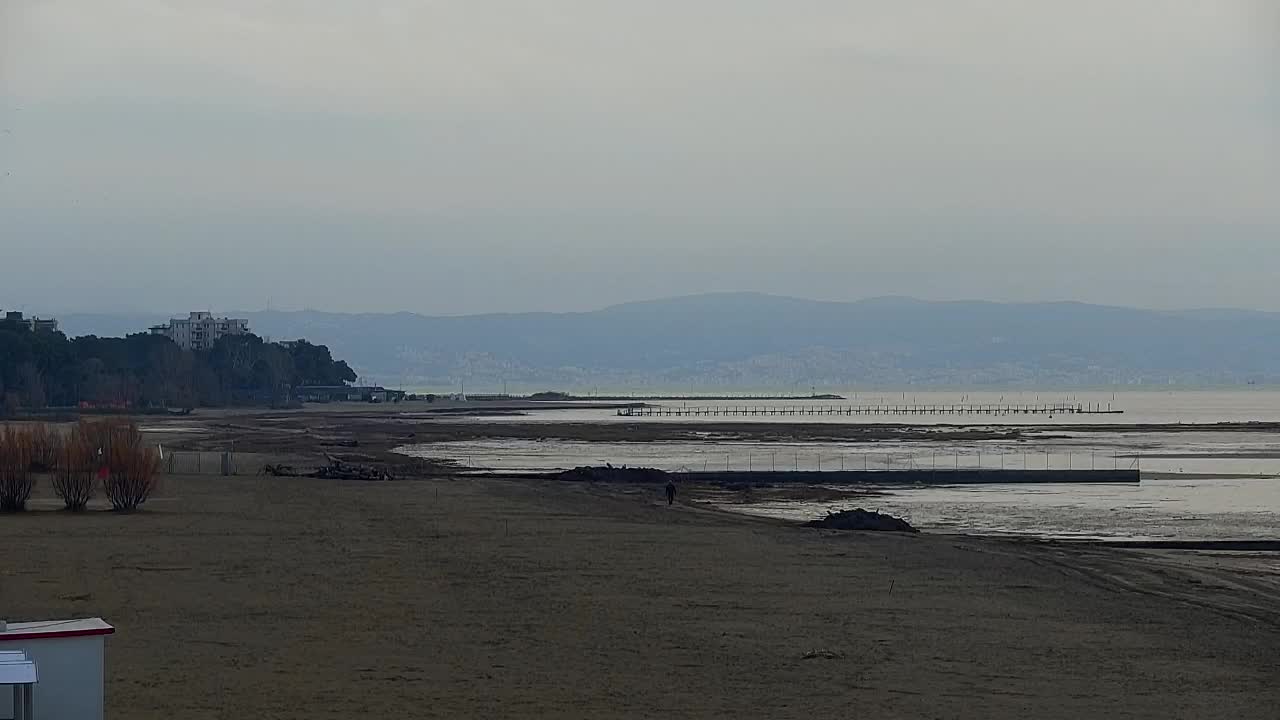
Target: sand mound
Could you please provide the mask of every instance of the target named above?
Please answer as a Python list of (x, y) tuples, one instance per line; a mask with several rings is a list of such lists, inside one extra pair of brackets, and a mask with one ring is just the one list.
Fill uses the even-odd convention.
[(818, 528), (844, 530), (862, 530), (904, 532), (914, 533), (920, 532), (904, 520), (885, 514), (859, 509), (830, 513), (825, 518), (808, 522), (805, 526)]

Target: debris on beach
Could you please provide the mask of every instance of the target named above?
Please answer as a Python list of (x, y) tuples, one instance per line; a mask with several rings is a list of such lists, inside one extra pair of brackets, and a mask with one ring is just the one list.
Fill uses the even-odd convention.
[(393, 480), (394, 476), (384, 468), (347, 462), (330, 457), (329, 464), (309, 472), (302, 471), (292, 466), (282, 464), (276, 465), (268, 464), (263, 467), (263, 474), (278, 477), (309, 477), (321, 479), (357, 480), (370, 481), (386, 481)]
[(332, 458), (330, 464), (320, 468), (310, 476), (323, 479), (360, 480), (375, 481), (387, 481), (395, 479), (390, 472), (384, 468), (345, 462)]
[(819, 659), (830, 660), (836, 660), (845, 658), (844, 654), (835, 651), (823, 649), (817, 649), (804, 653), (800, 659), (807, 660)]
[(283, 464), (273, 464), (269, 463), (264, 465), (261, 474), (276, 477), (296, 477), (302, 474), (292, 466)]
[(808, 522), (804, 526), (824, 529), (882, 531), (916, 533), (920, 532), (904, 520), (889, 515), (857, 508), (857, 509), (829, 513), (825, 518)]

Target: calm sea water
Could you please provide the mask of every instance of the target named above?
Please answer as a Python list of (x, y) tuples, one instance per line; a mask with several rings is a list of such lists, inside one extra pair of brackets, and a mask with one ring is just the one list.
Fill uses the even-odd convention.
[[(1031, 424), (1049, 426), (1031, 432), (1023, 442), (820, 442), (764, 443), (728, 441), (710, 436), (704, 441), (660, 443), (602, 443), (550, 440), (488, 440), (405, 447), (406, 454), (452, 459), (464, 465), (511, 470), (542, 470), (609, 463), (677, 470), (946, 468), (1083, 468), (1139, 467), (1146, 478), (1138, 485), (1001, 485), (881, 489), (885, 493), (865, 498), (853, 492), (845, 506), (862, 505), (907, 517), (917, 526), (934, 531), (1025, 534), (1042, 536), (1183, 539), (1280, 538), (1280, 434), (1267, 432), (1227, 432), (1204, 428), (1192, 432), (1151, 430), (1110, 432), (1071, 429), (1082, 424), (1134, 424), (1280, 422), (1280, 392), (1129, 392), (1065, 394), (1037, 393), (912, 393), (858, 395), (856, 403), (976, 404), (1058, 402), (1098, 403), (1126, 411), (1122, 416), (875, 416), (871, 417), (781, 416), (762, 419), (768, 422)], [(576, 409), (539, 411), (522, 418), (471, 418), (471, 422), (671, 422), (662, 418), (617, 418), (614, 411), (586, 406)], [(734, 510), (799, 520), (822, 516), (833, 504), (796, 501), (728, 503)], [(801, 405), (794, 401), (701, 402), (697, 405)], [(680, 418), (681, 422), (762, 422), (761, 418)], [(853, 392), (847, 400), (804, 404), (845, 405), (855, 402)]]
[[(821, 408), (872, 405), (1029, 405), (1055, 403), (1069, 403), (1124, 411), (1116, 415), (984, 415), (945, 415), (767, 416), (744, 416), (681, 417), (677, 420), (696, 422), (752, 422), (958, 424), (1041, 424), (1064, 425), (1206, 423), (1233, 422), (1280, 422), (1280, 390), (1250, 391), (1187, 391), (1165, 392), (1150, 391), (1065, 393), (1045, 392), (841, 392), (845, 400), (800, 401), (786, 400), (652, 401), (647, 404), (670, 407), (714, 407)], [(479, 422), (672, 422), (672, 418), (618, 417), (616, 410), (602, 408), (588, 401), (575, 408), (531, 412), (527, 415), (471, 418)]]

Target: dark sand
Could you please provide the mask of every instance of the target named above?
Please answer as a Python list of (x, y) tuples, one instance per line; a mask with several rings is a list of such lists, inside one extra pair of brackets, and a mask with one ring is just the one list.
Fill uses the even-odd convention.
[(1280, 702), (1280, 588), (1246, 561), (1184, 560), (1146, 551), (948, 537), (828, 534), (659, 502), (659, 488), (596, 488), (579, 484), (470, 480), (364, 483), (257, 477), (171, 477), (146, 512), (132, 516), (38, 512), (0, 518), (4, 559), (0, 605), (9, 620), (101, 615), (119, 628), (108, 641), (107, 705), (109, 718), (549, 717), (798, 718), (820, 717), (938, 718), (1276, 718)]

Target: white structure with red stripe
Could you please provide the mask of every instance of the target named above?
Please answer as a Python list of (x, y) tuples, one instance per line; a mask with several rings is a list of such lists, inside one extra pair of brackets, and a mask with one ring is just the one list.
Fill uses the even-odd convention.
[[(104, 713), (104, 666), (105, 638), (116, 630), (100, 618), (60, 621), (9, 623), (0, 633), (0, 651), (22, 651), (37, 666), (39, 679), (33, 691), (39, 720), (102, 720)], [(0, 693), (0, 718), (14, 717), (11, 700)]]

